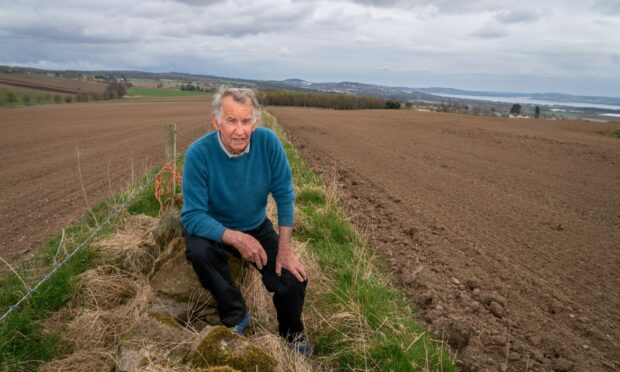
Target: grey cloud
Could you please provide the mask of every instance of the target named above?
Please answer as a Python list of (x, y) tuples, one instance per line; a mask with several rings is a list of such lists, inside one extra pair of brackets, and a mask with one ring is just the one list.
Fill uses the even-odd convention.
[(288, 7), (245, 7), (237, 9), (234, 17), (224, 17), (215, 15), (211, 17), (209, 13), (203, 14), (208, 21), (195, 22), (190, 26), (189, 31), (203, 35), (240, 37), (241, 36), (293, 30), (299, 25), (312, 16), (312, 9), (308, 6), (302, 4), (298, 6)]
[(437, 9), (439, 12), (450, 13), (452, 14), (466, 12), (466, 13), (483, 11), (487, 10), (494, 11), (502, 8), (503, 6), (498, 1), (490, 0), (455, 1), (453, 0), (349, 0), (350, 2), (369, 6), (388, 8), (396, 7), (403, 8), (430, 7)]
[(599, 0), (601, 1), (597, 1), (594, 5), (594, 9), (604, 14), (607, 14), (620, 15), (620, 1), (616, 0)]
[(405, 1), (395, 0), (351, 0), (351, 2), (360, 4), (362, 5), (366, 5), (378, 7), (393, 7), (393, 6), (406, 4), (406, 2)]
[(497, 14), (495, 18), (500, 22), (505, 24), (524, 23), (528, 23), (535, 22), (543, 16), (543, 11), (530, 9), (519, 8), (521, 9), (514, 9), (502, 11)]
[(489, 22), (479, 29), (470, 35), (486, 39), (493, 39), (505, 37), (509, 34), (507, 30), (503, 27), (492, 22)]
[(225, 0), (170, 0), (171, 2), (176, 3), (181, 3), (186, 5), (203, 7), (207, 7), (212, 5), (222, 3), (227, 1)]
[(5, 37), (17, 39), (29, 38), (41, 40), (47, 40), (48, 42), (67, 43), (113, 44), (124, 43), (130, 43), (134, 41), (130, 35), (126, 35), (111, 33), (90, 32), (88, 28), (82, 25), (58, 24), (38, 24), (36, 25), (22, 25), (6, 31)]

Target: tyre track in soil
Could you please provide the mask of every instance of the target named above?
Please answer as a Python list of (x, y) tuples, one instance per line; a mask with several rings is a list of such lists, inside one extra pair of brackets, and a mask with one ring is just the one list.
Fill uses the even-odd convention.
[(620, 196), (620, 140), (599, 134), (616, 129), (619, 125), (571, 121), (515, 120), (411, 111), (341, 111), (269, 107), (293, 142), (300, 148), (313, 169), (327, 178), (337, 177), (354, 222), (367, 233), (370, 244), (393, 272), (394, 280), (418, 306), (420, 317), (453, 347), (464, 370), (554, 371), (615, 370), (620, 368)]
[[(183, 151), (190, 143), (208, 130), (208, 116), (210, 112), (210, 101), (193, 99), (130, 102), (105, 102), (63, 105), (46, 105), (12, 109), (0, 109), (0, 128), (3, 132), (0, 141), (0, 189), (4, 191), (0, 204), (0, 255), (13, 265), (33, 255), (37, 248), (69, 223), (85, 213), (86, 207), (78, 170), (78, 150), (83, 183), (90, 205), (94, 205), (129, 184), (133, 176), (135, 181), (147, 171), (163, 162), (164, 125), (170, 123), (177, 124), (177, 151)], [(7, 268), (2, 266), (0, 273), (6, 272)]]

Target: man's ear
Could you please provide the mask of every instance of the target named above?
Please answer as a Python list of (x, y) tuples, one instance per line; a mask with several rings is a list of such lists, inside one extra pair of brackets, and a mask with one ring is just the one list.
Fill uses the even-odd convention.
[(217, 120), (217, 118), (215, 114), (212, 114), (211, 117), (211, 124), (214, 130), (219, 131), (219, 124)]

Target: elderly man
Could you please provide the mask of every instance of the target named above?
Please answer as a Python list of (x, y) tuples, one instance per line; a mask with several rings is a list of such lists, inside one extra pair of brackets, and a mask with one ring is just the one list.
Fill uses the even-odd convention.
[[(227, 261), (231, 254), (241, 257), (255, 266), (261, 274), (264, 285), (272, 293), (281, 335), (302, 354), (312, 354), (312, 349), (305, 336), (303, 323), (301, 318), (307, 280), (304, 268), (290, 246), (294, 213), (294, 191), (291, 181), (291, 170), (281, 143), (271, 130), (258, 127), (260, 120), (260, 108), (253, 90), (238, 88), (221, 88), (214, 98), (211, 124), (215, 130), (194, 142), (187, 151), (183, 181), (184, 206), (182, 212), (182, 222), (186, 231), (187, 256), (204, 287), (211, 292), (217, 303), (221, 322), (241, 335), (249, 324), (250, 316), (242, 295), (231, 279)], [(266, 215), (267, 198), (269, 193), (275, 198), (278, 212), (279, 236)]]

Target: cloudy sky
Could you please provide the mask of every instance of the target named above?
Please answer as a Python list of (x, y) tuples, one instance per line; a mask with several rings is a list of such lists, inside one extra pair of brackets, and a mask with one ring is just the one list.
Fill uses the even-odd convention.
[(352, 81), (399, 86), (422, 87), (438, 86), (477, 90), (532, 92), (557, 92), (594, 95), (620, 96), (620, 0), (527, 0), (517, 1), (487, 0), (351, 0), (329, 1), (292, 0), (169, 0), (163, 1), (99, 0), (10, 1), (0, 0), (0, 64), (57, 69), (131, 69), (162, 72), (175, 71), (254, 79), (274, 79), (299, 78), (311, 81)]

